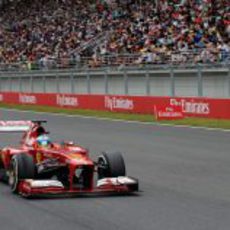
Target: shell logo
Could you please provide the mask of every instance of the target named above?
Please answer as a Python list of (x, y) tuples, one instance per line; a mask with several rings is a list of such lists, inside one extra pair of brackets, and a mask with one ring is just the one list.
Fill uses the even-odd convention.
[(68, 153), (69, 160), (74, 161), (79, 164), (86, 164), (87, 162), (87, 161), (82, 155), (74, 153), (70, 153), (69, 155)]

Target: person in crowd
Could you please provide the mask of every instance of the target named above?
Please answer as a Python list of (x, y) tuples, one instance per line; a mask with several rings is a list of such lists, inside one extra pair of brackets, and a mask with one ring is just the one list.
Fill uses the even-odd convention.
[[(29, 69), (34, 69), (66, 68), (76, 66), (86, 57), (91, 59), (91, 66), (98, 66), (103, 62), (108, 62), (101, 56), (110, 55), (130, 55), (137, 58), (133, 59), (133, 64), (140, 60), (155, 63), (187, 62), (190, 60), (203, 63), (229, 60), (230, 52), (230, 5), (229, 0), (147, 0), (143, 1), (135, 0), (99, 0), (95, 1), (71, 0), (42, 0), (38, 1), (26, 0), (11, 1), (0, 9), (0, 64), (20, 64), (20, 68)], [(125, 62), (120, 57), (118, 63)]]

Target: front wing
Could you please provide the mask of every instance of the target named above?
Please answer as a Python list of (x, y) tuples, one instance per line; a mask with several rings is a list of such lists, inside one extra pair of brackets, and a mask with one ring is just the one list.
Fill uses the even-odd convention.
[(38, 180), (26, 179), (21, 181), (19, 185), (19, 194), (25, 197), (31, 197), (51, 195), (68, 195), (72, 196), (91, 195), (99, 195), (99, 194), (103, 195), (122, 194), (127, 194), (137, 192), (139, 188), (138, 180), (130, 177), (116, 177), (114, 178), (105, 178), (97, 181), (97, 185), (92, 189), (82, 189), (68, 188), (70, 189), (65, 188), (61, 182), (56, 180)]

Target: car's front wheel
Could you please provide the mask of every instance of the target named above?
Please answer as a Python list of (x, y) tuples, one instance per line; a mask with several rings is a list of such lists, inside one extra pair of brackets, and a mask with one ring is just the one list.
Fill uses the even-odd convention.
[(25, 179), (33, 179), (35, 175), (35, 166), (33, 161), (33, 157), (27, 154), (23, 153), (15, 155), (14, 155), (11, 159), (9, 171), (9, 184), (12, 192), (14, 193), (18, 193), (19, 186), (20, 180)]
[(126, 175), (126, 171), (125, 164), (122, 154), (119, 152), (107, 153), (103, 152), (98, 158), (97, 167), (98, 165), (98, 178), (101, 179), (108, 177), (113, 177), (124, 176)]

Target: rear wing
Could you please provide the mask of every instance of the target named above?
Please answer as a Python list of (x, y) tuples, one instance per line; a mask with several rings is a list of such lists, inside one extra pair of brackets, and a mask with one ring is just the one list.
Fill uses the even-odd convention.
[(28, 131), (31, 127), (33, 123), (33, 122), (28, 120), (24, 121), (17, 120), (19, 121), (0, 121), (0, 132), (19, 132)]

